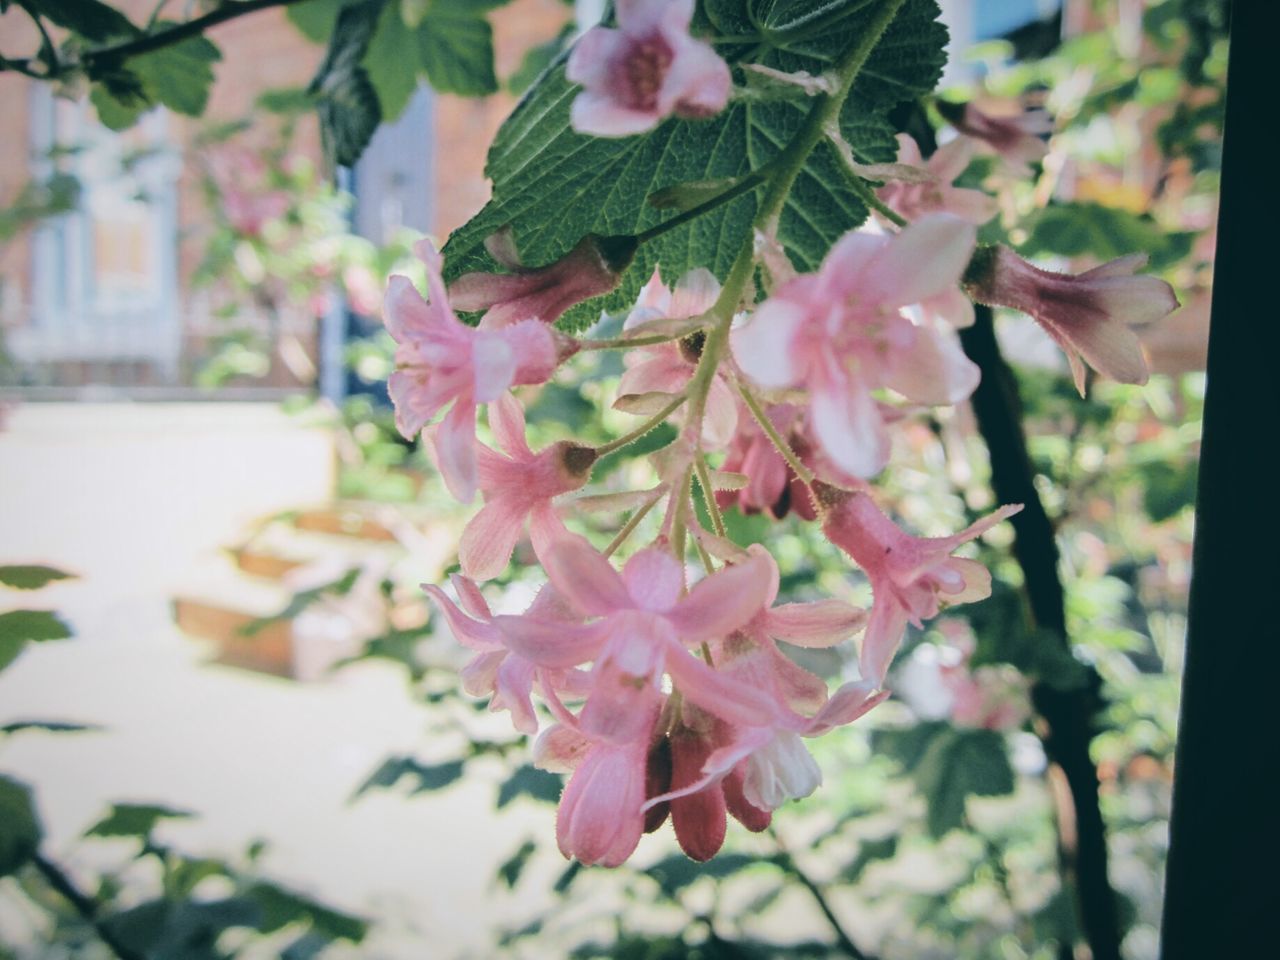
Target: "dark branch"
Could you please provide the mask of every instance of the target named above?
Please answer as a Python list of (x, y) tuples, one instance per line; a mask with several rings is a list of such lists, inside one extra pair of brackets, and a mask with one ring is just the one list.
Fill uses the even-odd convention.
[(79, 889), (65, 872), (57, 864), (37, 853), (32, 859), (31, 863), (50, 885), (70, 903), (76, 911), (94, 930), (99, 939), (121, 960), (146, 960), (143, 956), (121, 942), (109, 928), (103, 924), (99, 917), (96, 903)]

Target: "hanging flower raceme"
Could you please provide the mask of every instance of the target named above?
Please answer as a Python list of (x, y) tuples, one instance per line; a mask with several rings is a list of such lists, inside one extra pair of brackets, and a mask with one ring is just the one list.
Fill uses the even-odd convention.
[(1003, 245), (980, 249), (965, 274), (965, 290), (977, 302), (1019, 310), (1035, 318), (1066, 353), (1078, 392), (1084, 396), (1086, 380), (1084, 361), (1101, 373), (1121, 383), (1146, 384), (1149, 372), (1139, 339), (1129, 325), (1158, 321), (1180, 305), (1170, 285), (1159, 278), (1135, 273), (1148, 261), (1145, 253), (1122, 257), (1078, 275), (1059, 274), (1037, 268)]
[(607, 237), (587, 235), (565, 256), (545, 267), (531, 268), (522, 265), (510, 228), (505, 228), (486, 238), (485, 247), (497, 262), (512, 272), (504, 274), (476, 272), (461, 275), (449, 285), (448, 294), (454, 309), (466, 311), (487, 311), (480, 324), (481, 328), (498, 329), (527, 320), (537, 320), (550, 324), (577, 303), (608, 293), (617, 286), (636, 249), (635, 239), (629, 236)]
[(396, 370), (390, 376), (387, 387), (395, 408), (397, 427), (406, 438), (413, 439), (446, 405), (453, 404), (431, 436), (440, 470), (451, 493), (464, 503), (472, 500), (477, 485), (475, 427), (477, 406), (499, 399), (512, 385), (544, 383), (562, 360), (576, 349), (574, 342), (532, 319), (497, 330), (481, 330), (461, 324), (449, 303), (441, 275), (442, 258), (428, 241), (421, 241), (414, 249), (426, 266), (429, 300), (424, 300), (407, 276), (391, 276), (386, 297), (384, 323), (397, 345), (395, 353)]
[(959, 136), (941, 147), (925, 162), (915, 140), (907, 134), (898, 134), (898, 163), (922, 170), (926, 176), (910, 180), (892, 180), (876, 191), (879, 198), (892, 210), (907, 220), (914, 220), (930, 213), (949, 213), (976, 225), (984, 224), (996, 214), (998, 207), (995, 198), (980, 190), (956, 187), (951, 184), (968, 166), (973, 154), (974, 140)]
[(876, 506), (869, 494), (842, 491), (820, 484), (816, 490), (824, 508), (823, 529), (830, 541), (848, 553), (870, 580), (874, 600), (859, 656), (862, 675), (877, 686), (883, 686), (890, 663), (898, 649), (908, 623), (921, 628), (924, 621), (937, 615), (943, 604), (953, 605), (986, 598), (991, 592), (991, 573), (976, 560), (951, 556), (954, 550), (1022, 509), (1022, 505), (1005, 505), (957, 534), (941, 538), (920, 538), (905, 533)]
[(733, 336), (733, 355), (745, 374), (765, 389), (805, 389), (814, 437), (839, 470), (864, 479), (878, 473), (887, 461), (890, 441), (873, 391), (889, 387), (909, 399), (930, 405), (951, 404), (966, 398), (978, 384), (979, 370), (965, 356), (953, 331), (934, 323), (913, 323), (902, 309), (913, 305), (932, 315), (953, 309), (958, 281), (971, 255), (975, 239), (974, 226), (954, 216), (933, 213), (892, 236), (849, 232), (833, 247), (817, 273), (800, 276), (780, 287)]
[(584, 87), (571, 107), (571, 124), (577, 132), (606, 137), (620, 137), (646, 132), (670, 115), (693, 119), (713, 116), (726, 106), (732, 83), (728, 66), (707, 44), (692, 38), (688, 32), (694, 6), (693, 0), (617, 0), (617, 30), (596, 25), (576, 43), (567, 65), (567, 79)]
[[(744, 405), (739, 404), (737, 428), (722, 467), (723, 471), (744, 475), (748, 480), (740, 490), (716, 492), (717, 500), (722, 509), (736, 504), (745, 515), (767, 512), (775, 519), (781, 519), (791, 510), (806, 520), (816, 519), (816, 509), (806, 487)], [(809, 441), (801, 426), (803, 411), (793, 404), (776, 404), (769, 407), (765, 412), (774, 428), (803, 462), (809, 460)]]

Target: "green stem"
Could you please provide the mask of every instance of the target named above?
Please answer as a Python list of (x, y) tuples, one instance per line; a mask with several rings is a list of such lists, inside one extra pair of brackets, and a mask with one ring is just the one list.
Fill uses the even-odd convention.
[(838, 148), (842, 170), (848, 175), (848, 183), (851, 188), (868, 207), (899, 227), (906, 227), (909, 221), (884, 203), (876, 194), (868, 182), (853, 168), (851, 158)]
[(602, 552), (605, 557), (609, 557), (621, 546), (657, 503), (661, 499), (661, 495), (656, 495), (636, 510), (620, 529), (613, 539)]
[(642, 232), (634, 237), (638, 245), (658, 237), (760, 186), (768, 178), (769, 164), (760, 170), (750, 173), (740, 181), (719, 194), (677, 215)]
[(687, 400), (686, 394), (680, 394), (658, 412), (635, 429), (624, 435), (595, 448), (597, 460), (641, 438), (659, 425)]
[(711, 484), (709, 469), (704, 455), (699, 451), (694, 460), (694, 465), (702, 495), (712, 522), (715, 533), (722, 538), (727, 536), (724, 521)]
[(737, 385), (741, 396), (753, 417), (788, 465), (806, 485), (811, 485), (814, 480), (814, 473), (802, 463), (785, 439), (780, 435), (755, 396), (740, 381)]
[(31, 858), (31, 864), (44, 878), (46, 882), (69, 902), (83, 920), (90, 925), (101, 942), (120, 960), (145, 960), (141, 955), (119, 941), (111, 930), (102, 923), (98, 915), (98, 906), (92, 899), (80, 890), (60, 866), (38, 853)]
[(635, 347), (651, 346), (676, 341), (689, 334), (687, 333), (672, 335), (656, 335), (636, 337), (625, 337), (601, 339), (583, 339), (578, 341), (578, 348), (583, 351), (592, 350), (627, 349)]

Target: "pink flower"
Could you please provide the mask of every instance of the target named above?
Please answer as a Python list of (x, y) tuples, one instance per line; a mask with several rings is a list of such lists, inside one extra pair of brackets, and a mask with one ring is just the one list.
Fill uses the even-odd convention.
[(1170, 285), (1157, 277), (1135, 275), (1135, 271), (1147, 262), (1146, 254), (1124, 256), (1078, 275), (1059, 274), (1036, 268), (1004, 245), (980, 250), (965, 276), (966, 291), (977, 302), (1016, 309), (1034, 317), (1066, 353), (1077, 389), (1084, 396), (1086, 375), (1083, 361), (1120, 383), (1146, 384), (1149, 371), (1137, 336), (1127, 325), (1149, 323), (1162, 318), (1180, 305)]
[[(627, 369), (619, 382), (619, 398), (652, 393), (678, 394), (686, 388), (697, 367), (704, 334), (697, 332), (678, 341), (629, 350), (624, 359)], [(697, 317), (710, 309), (719, 295), (720, 285), (710, 272), (701, 268), (691, 271), (679, 280), (673, 290), (666, 288), (656, 267), (654, 273), (642, 290), (623, 328), (628, 332), (642, 334), (645, 325), (664, 320), (677, 320)], [(737, 423), (737, 405), (734, 395), (722, 376), (718, 373), (713, 377), (708, 393), (702, 430), (702, 443), (711, 448), (724, 447), (732, 437)]]
[(525, 417), (518, 400), (506, 393), (490, 406), (490, 427), (506, 456), (478, 444), (478, 483), (486, 504), (467, 524), (459, 545), (459, 558), (464, 575), (477, 580), (488, 580), (505, 569), (528, 518), (536, 555), (544, 556), (554, 541), (570, 536), (550, 503), (555, 496), (581, 488), (589, 477), (595, 454), (591, 448), (564, 440), (534, 455), (525, 439)]
[(606, 559), (579, 538), (556, 543), (543, 560), (551, 582), (580, 614), (599, 619), (577, 628), (530, 615), (494, 619), (511, 649), (542, 666), (563, 668), (592, 661), (590, 690), (578, 721), (587, 737), (619, 744), (645, 736), (650, 709), (661, 699), (661, 680), (665, 671), (686, 699), (728, 720), (755, 714), (762, 706), (759, 694), (731, 682), (685, 648), (717, 639), (745, 623), (756, 611), (751, 598), (762, 596), (769, 577), (768, 565), (757, 557), (708, 576), (682, 597), (683, 568), (667, 550), (652, 546), (633, 555), (619, 575)]
[(385, 325), (396, 343), (396, 369), (387, 384), (395, 409), (397, 427), (407, 439), (416, 436), (446, 404), (453, 404), (432, 436), (442, 477), (455, 497), (469, 503), (476, 489), (475, 419), (477, 405), (497, 400), (513, 385), (545, 382), (562, 358), (558, 336), (537, 321), (525, 321), (500, 330), (479, 330), (460, 323), (449, 304), (441, 276), (441, 257), (426, 240), (414, 248), (426, 265), (430, 300), (425, 302), (408, 277), (390, 277), (385, 306)]
[(956, 604), (982, 599), (991, 593), (991, 575), (978, 561), (950, 556), (952, 551), (1023, 508), (1019, 505), (1006, 505), (957, 534), (942, 538), (918, 538), (905, 533), (865, 493), (848, 493), (821, 485), (817, 491), (826, 508), (823, 528), (829, 539), (848, 553), (869, 578), (874, 600), (859, 659), (862, 676), (878, 687), (883, 687), (888, 667), (899, 646), (908, 622), (920, 628), (923, 621), (937, 615), (943, 603)]
[(953, 331), (930, 324), (916, 324), (903, 313), (903, 307), (951, 302), (951, 292), (968, 262), (975, 238), (974, 226), (947, 214), (930, 214), (891, 237), (850, 231), (833, 247), (817, 273), (800, 276), (780, 287), (733, 336), (733, 351), (738, 364), (749, 377), (764, 388), (802, 388), (808, 391), (809, 419), (816, 440), (837, 469), (860, 478), (877, 474), (887, 462), (889, 442), (883, 418), (873, 392), (886, 387), (923, 404), (950, 404), (966, 398), (978, 383), (979, 371), (964, 354)]
[(269, 188), (269, 171), (263, 157), (247, 149), (228, 147), (215, 152), (209, 159), (209, 172), (220, 195), (221, 209), (231, 227), (238, 232), (251, 237), (259, 236), (267, 222), (281, 218), (290, 208), (290, 197), (287, 191)]
[(977, 109), (972, 103), (954, 104), (939, 101), (938, 106), (945, 119), (953, 125), (958, 132), (980, 141), (1004, 159), (1014, 173), (1024, 175), (1029, 172), (1029, 164), (1042, 159), (1049, 150), (1043, 136), (1052, 131), (1052, 120), (1042, 112), (1022, 112), (1014, 116), (1004, 117), (991, 116)]
[(544, 734), (535, 750), (540, 765), (552, 769), (570, 768), (574, 771), (562, 795), (557, 813), (556, 832), (558, 845), (563, 855), (589, 865), (619, 866), (634, 852), (646, 824), (642, 805), (646, 796), (651, 735), (662, 706), (657, 702), (646, 705), (636, 722), (637, 736), (622, 742), (590, 738), (568, 724), (554, 727)]
[(732, 82), (728, 66), (707, 44), (693, 39), (688, 32), (694, 6), (693, 0), (617, 0), (617, 30), (596, 25), (576, 43), (567, 65), (567, 79), (584, 86), (571, 107), (572, 128), (581, 133), (607, 137), (621, 137), (648, 131), (672, 113), (684, 118), (706, 118), (720, 112), (727, 102)]
[(984, 224), (995, 215), (998, 208), (996, 200), (981, 190), (953, 187), (952, 183), (967, 168), (973, 152), (973, 141), (965, 137), (959, 137), (942, 146), (925, 162), (915, 141), (909, 135), (900, 133), (897, 137), (899, 146), (897, 162), (917, 168), (923, 167), (929, 177), (920, 181), (892, 181), (876, 191), (879, 198), (889, 207), (907, 220), (915, 220), (929, 213), (950, 213), (976, 225)]
[[(746, 516), (766, 510), (774, 519), (781, 519), (792, 509), (805, 520), (816, 519), (816, 510), (805, 484), (790, 467), (744, 405), (739, 404), (738, 427), (721, 468), (725, 472), (744, 474), (748, 479), (742, 490), (716, 492), (717, 501), (723, 509), (736, 504)], [(801, 429), (802, 411), (790, 404), (778, 404), (769, 407), (765, 413), (779, 433), (803, 462), (808, 455), (809, 441)]]
[(580, 302), (609, 292), (618, 285), (622, 272), (630, 262), (635, 250), (635, 239), (629, 236), (611, 237), (585, 236), (565, 257), (541, 268), (528, 268), (521, 264), (510, 228), (505, 228), (486, 239), (485, 246), (496, 261), (513, 272), (506, 274), (466, 273), (449, 284), (449, 298), (456, 309), (466, 311), (487, 310), (480, 326), (497, 330), (530, 319), (552, 324), (570, 307)]
[(348, 300), (353, 311), (363, 316), (374, 316), (382, 309), (382, 289), (372, 270), (363, 265), (353, 264), (345, 268), (342, 275), (343, 285), (346, 290)]
[[(560, 690), (577, 695), (584, 691), (585, 675), (576, 670), (544, 669), (509, 649), (504, 636), (494, 625), (490, 608), (475, 584), (464, 576), (452, 575), (451, 580), (462, 607), (457, 606), (437, 585), (424, 584), (423, 588), (437, 605), (455, 638), (476, 653), (461, 672), (464, 690), (472, 696), (490, 696), (490, 711), (509, 710), (515, 729), (527, 734), (536, 733), (539, 725), (530, 696), (535, 679), (542, 681), (544, 692)], [(539, 591), (527, 613), (547, 622), (560, 622), (568, 626), (581, 623), (549, 585)]]
[(961, 633), (956, 641), (943, 644), (925, 643), (919, 645), (897, 674), (896, 688), (902, 697), (923, 720), (935, 720), (949, 717), (956, 726), (975, 729), (1008, 730), (1019, 728), (1031, 714), (1027, 678), (1009, 664), (985, 665), (974, 668), (969, 663), (974, 647), (972, 632), (962, 622), (944, 619), (938, 626), (949, 634)]

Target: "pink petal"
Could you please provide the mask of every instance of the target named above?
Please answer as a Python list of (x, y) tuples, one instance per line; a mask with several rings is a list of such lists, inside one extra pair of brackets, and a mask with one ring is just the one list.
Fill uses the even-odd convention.
[(878, 688), (884, 686), (889, 666), (900, 645), (909, 619), (907, 611), (888, 591), (876, 591), (868, 623), (861, 646), (859, 661), (860, 671), (865, 680)]
[(555, 336), (547, 325), (534, 318), (514, 323), (494, 332), (498, 337), (509, 346), (516, 360), (512, 383), (518, 385), (543, 383), (552, 375), (559, 361)]
[(815, 438), (836, 467), (856, 477), (869, 478), (880, 472), (888, 461), (889, 441), (878, 406), (866, 387), (856, 382), (849, 382), (842, 377), (838, 380), (826, 380), (814, 385), (811, 392), (811, 422)]
[(474, 497), (477, 485), (475, 421), (476, 411), (475, 402), (466, 397), (459, 397), (433, 434), (432, 440), (440, 472), (451, 494), (462, 503), (469, 503)]
[(490, 704), (490, 711), (505, 709), (510, 712), (512, 723), (516, 730), (527, 735), (537, 734), (539, 723), (530, 697), (535, 665), (519, 656), (508, 656), (498, 668), (494, 695)]
[(450, 581), (458, 595), (461, 606), (470, 616), (483, 621), (488, 621), (492, 619), (492, 615), (489, 605), (475, 583), (465, 577), (455, 574), (451, 574)]
[(890, 691), (884, 690), (876, 691), (876, 686), (869, 681), (865, 680), (846, 684), (840, 687), (813, 719), (810, 728), (805, 732), (805, 736), (817, 736), (839, 726), (845, 725), (854, 721), (888, 698)]
[(834, 599), (814, 602), (785, 604), (767, 610), (765, 629), (769, 636), (804, 648), (825, 648), (840, 642), (862, 628), (868, 619), (865, 611)]
[[(726, 807), (723, 791), (713, 785), (688, 795), (671, 799), (670, 809), (674, 830), (681, 848), (693, 861), (704, 862), (712, 858), (722, 847), (726, 833)], [(711, 751), (711, 743), (707, 738), (695, 734), (676, 732), (671, 738), (671, 755), (672, 765), (671, 790), (677, 791), (702, 779), (702, 768)]]
[(627, 561), (622, 576), (632, 601), (630, 605), (638, 609), (663, 613), (673, 609), (683, 587), (683, 571), (681, 566), (667, 550), (657, 547), (650, 547), (635, 554)]
[(730, 723), (751, 726), (768, 725), (778, 714), (778, 705), (766, 691), (737, 681), (723, 671), (711, 668), (695, 655), (674, 646), (666, 656), (665, 667), (676, 687), (686, 699), (708, 712)]
[(508, 565), (515, 547), (521, 536), (529, 506), (527, 502), (512, 496), (498, 496), (490, 500), (468, 523), (460, 539), (458, 550), (460, 564), (465, 575), (475, 580), (484, 581), (499, 575)]
[(914, 329), (914, 342), (910, 349), (899, 356), (886, 372), (885, 384), (911, 400), (930, 405), (954, 404), (966, 399), (976, 388), (981, 376), (980, 370), (965, 354), (956, 335), (917, 325)]
[(732, 440), (736, 432), (738, 419), (738, 405), (734, 394), (727, 384), (719, 375), (712, 379), (708, 392), (702, 434), (704, 446), (711, 449), (719, 449), (728, 445)]
[[(658, 683), (660, 664), (650, 648), (646, 671), (637, 671), (631, 658), (612, 656), (607, 652), (596, 664), (592, 672), (592, 689), (579, 716), (581, 729), (594, 739), (615, 743), (628, 743), (644, 737), (652, 725), (652, 717), (661, 698)], [(618, 645), (633, 647), (648, 638), (632, 637)]]
[(767, 389), (781, 388), (793, 385), (802, 373), (793, 353), (793, 342), (797, 332), (806, 319), (805, 308), (794, 302), (775, 297), (764, 302), (743, 325), (733, 330), (731, 338), (733, 356), (741, 369), (755, 383)]
[(584, 540), (576, 538), (555, 546), (543, 561), (549, 578), (559, 592), (586, 616), (605, 616), (615, 611), (632, 608), (632, 599), (622, 578), (613, 568), (607, 559), (597, 552)]
[(727, 103), (732, 87), (732, 78), (727, 64), (705, 43), (688, 39), (686, 35), (676, 47), (676, 55), (668, 70), (659, 99), (660, 108), (665, 112), (672, 109), (679, 116), (693, 119), (711, 117), (723, 110)]
[(769, 565), (757, 555), (746, 562), (727, 567), (703, 579), (675, 607), (666, 617), (685, 644), (691, 644), (720, 637), (746, 623), (760, 608), (771, 579)]
[(540, 734), (534, 744), (533, 751), (533, 761), (537, 767), (551, 772), (566, 773), (576, 768), (592, 745), (590, 740), (575, 728), (556, 723), (549, 727)]
[(507, 454), (516, 459), (530, 459), (533, 455), (526, 441), (526, 423), (523, 409), (518, 400), (509, 393), (504, 393), (489, 405), (489, 426), (497, 443)]
[(565, 668), (589, 661), (596, 657), (607, 639), (599, 625), (581, 625), (567, 624), (561, 620), (547, 620), (527, 615), (519, 616), (500, 616), (494, 618), (493, 624), (506, 640), (511, 650), (540, 665), (552, 668)]
[(529, 526), (530, 538), (536, 557), (545, 565), (545, 559), (555, 546), (572, 538), (556, 510), (549, 501), (543, 500), (535, 504), (530, 513)]
[(508, 343), (496, 336), (481, 334), (475, 338), (472, 348), (472, 361), (474, 373), (476, 403), (487, 403), (495, 400), (505, 392), (513, 383), (517, 363), (516, 354)]
[(678, 281), (672, 293), (666, 316), (675, 319), (696, 317), (708, 311), (718, 299), (721, 287), (714, 274), (704, 268), (695, 268), (682, 276)]
[(585, 89), (575, 99), (571, 107), (571, 126), (578, 133), (604, 137), (622, 137), (642, 133), (656, 127), (661, 118), (657, 111), (641, 111), (619, 106), (610, 97)]
[(486, 620), (474, 619), (465, 615), (439, 587), (431, 584), (422, 584), (424, 591), (433, 599), (456, 639), (470, 648), (483, 651), (500, 648), (503, 643), (502, 635), (496, 627)]
[(585, 864), (620, 865), (634, 850), (641, 836), (643, 821), (640, 807), (644, 799), (644, 751), (633, 744), (622, 745), (598, 744), (591, 748), (571, 778), (562, 796), (557, 818), (557, 841), (563, 855), (575, 858)]
[(947, 214), (928, 214), (905, 228), (876, 254), (865, 270), (863, 296), (887, 307), (905, 306), (930, 298), (957, 284), (970, 259), (977, 238), (973, 224)]
[(620, 31), (596, 25), (589, 30), (575, 43), (566, 67), (566, 77), (570, 82), (595, 86), (607, 81), (610, 68), (610, 62), (619, 48), (625, 41)]

